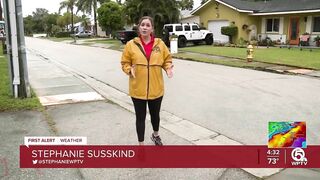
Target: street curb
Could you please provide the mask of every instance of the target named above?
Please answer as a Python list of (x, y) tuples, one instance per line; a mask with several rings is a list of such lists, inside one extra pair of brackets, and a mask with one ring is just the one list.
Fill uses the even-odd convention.
[[(220, 65), (231, 67), (243, 68), (246, 69), (256, 70), (266, 72), (274, 73), (278, 74), (291, 75), (299, 75), (309, 77), (316, 78), (320, 80), (320, 76), (312, 75), (312, 74), (294, 73), (287, 70), (278, 70), (270, 68), (259, 67), (245, 66), (240, 67), (238, 66), (227, 65), (222, 63), (221, 64), (212, 62), (206, 62), (192, 58), (186, 58), (178, 56), (173, 55), (174, 58), (179, 59), (191, 61), (204, 63)], [(290, 67), (298, 69), (305, 69), (314, 71), (314, 70), (306, 68), (297, 67), (291, 66), (287, 66), (276, 64), (264, 63), (266, 64), (288, 67)], [(234, 59), (235, 59), (239, 61), (243, 59), (231, 58)], [(262, 63), (264, 62), (252, 61), (255, 62)], [(231, 57), (227, 57), (225, 58), (229, 58)], [(225, 56), (220, 56), (223, 57)]]

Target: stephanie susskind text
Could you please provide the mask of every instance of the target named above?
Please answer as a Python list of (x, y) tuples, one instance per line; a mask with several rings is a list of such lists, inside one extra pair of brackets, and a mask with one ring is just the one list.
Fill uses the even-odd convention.
[(32, 150), (32, 157), (35, 158), (131, 158), (135, 156), (135, 151), (133, 150), (112, 150), (108, 149), (98, 150), (92, 150), (88, 149), (90, 150)]

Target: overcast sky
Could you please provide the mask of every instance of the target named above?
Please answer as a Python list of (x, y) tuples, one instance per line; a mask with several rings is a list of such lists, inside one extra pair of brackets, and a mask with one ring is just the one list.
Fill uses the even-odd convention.
[(21, 0), (22, 2), (23, 15), (24, 17), (30, 15), (32, 15), (32, 11), (33, 13), (36, 9), (37, 8), (44, 8), (50, 11), (48, 12), (51, 13), (58, 12), (60, 2), (64, 1), (62, 0)]
[[(37, 8), (44, 8), (50, 11), (48, 12), (51, 13), (58, 12), (59, 7), (60, 3), (64, 0), (20, 0), (22, 1), (23, 15), (25, 17), (29, 15), (32, 15), (32, 11), (33, 13), (36, 9)], [(194, 8), (198, 7), (200, 5), (201, 1), (202, 0), (194, 0)]]

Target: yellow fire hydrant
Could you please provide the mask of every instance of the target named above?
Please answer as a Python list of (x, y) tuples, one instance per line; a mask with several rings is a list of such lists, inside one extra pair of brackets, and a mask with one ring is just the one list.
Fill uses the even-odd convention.
[(253, 58), (253, 51), (254, 53), (253, 47), (250, 43), (247, 47), (247, 60), (248, 62), (252, 62)]

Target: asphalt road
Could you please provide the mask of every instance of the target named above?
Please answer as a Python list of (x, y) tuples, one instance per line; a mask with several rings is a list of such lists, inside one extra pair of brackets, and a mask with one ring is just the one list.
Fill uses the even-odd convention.
[[(286, 75), (276, 74), (245, 69), (180, 60), (174, 59), (175, 68), (173, 80), (165, 78), (166, 84), (166, 90), (162, 109), (184, 119), (228, 137), (243, 144), (254, 145), (266, 145), (268, 138), (268, 121), (307, 121), (307, 144), (319, 144), (320, 120), (320, 98), (319, 94), (320, 90), (320, 79)], [(79, 72), (84, 73), (109, 85), (123, 92), (128, 92), (128, 80), (126, 75), (121, 71), (120, 62), (121, 52), (106, 49), (68, 44), (32, 38), (26, 38), (26, 44), (28, 49), (35, 53), (44, 57), (51, 61), (55, 61), (63, 64)]]

